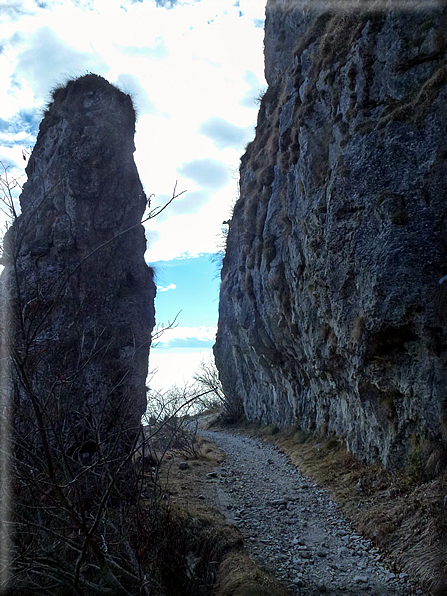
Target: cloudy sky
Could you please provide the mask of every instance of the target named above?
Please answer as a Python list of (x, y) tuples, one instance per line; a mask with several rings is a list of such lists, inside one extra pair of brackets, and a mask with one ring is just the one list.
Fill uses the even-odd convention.
[(228, 218), (237, 195), (237, 171), (244, 148), (253, 138), (258, 106), (256, 100), (266, 87), (263, 69), (263, 35), (265, 0), (5, 0), (0, 0), (0, 162), (8, 166), (10, 175), (24, 176), (22, 151), (33, 147), (45, 105), (49, 101), (51, 89), (71, 78), (91, 72), (99, 74), (132, 95), (138, 112), (135, 159), (147, 195), (154, 194), (153, 207), (169, 199), (177, 181), (177, 191), (187, 191), (160, 216), (147, 225), (148, 249), (145, 260), (155, 266), (159, 290), (156, 304), (158, 324), (167, 325), (179, 313), (176, 328), (165, 333), (153, 354), (151, 366), (160, 369), (158, 385), (179, 381), (173, 372), (162, 373), (161, 355), (173, 350), (188, 350), (206, 354), (213, 344), (217, 321), (218, 278), (210, 255), (216, 251), (222, 222)]

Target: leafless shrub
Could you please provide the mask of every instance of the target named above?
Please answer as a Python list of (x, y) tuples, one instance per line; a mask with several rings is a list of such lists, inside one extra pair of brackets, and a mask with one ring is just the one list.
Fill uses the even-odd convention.
[(225, 404), (225, 397), (219, 377), (219, 373), (215, 364), (214, 357), (210, 357), (210, 359), (201, 361), (197, 370), (193, 377), (198, 386), (204, 390), (209, 390), (210, 392), (207, 396), (200, 401), (201, 405), (204, 409), (212, 409), (218, 407), (223, 407)]

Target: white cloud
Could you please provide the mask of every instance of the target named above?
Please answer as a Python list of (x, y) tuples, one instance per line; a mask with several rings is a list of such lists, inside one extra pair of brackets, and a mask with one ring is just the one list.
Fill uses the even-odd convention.
[[(232, 184), (213, 194), (208, 202), (195, 214), (189, 214), (175, 215), (164, 221), (160, 221), (156, 218), (147, 223), (148, 249), (146, 256), (147, 262), (153, 262), (173, 259), (181, 255), (194, 256), (204, 253), (216, 253), (222, 221), (228, 219), (231, 206), (237, 197), (237, 186), (236, 181), (232, 179)], [(157, 235), (157, 241), (152, 240), (152, 235), (155, 231)]]
[(212, 356), (212, 352), (211, 348), (201, 347), (202, 348), (184, 349), (151, 348), (149, 360), (149, 367), (148, 386), (153, 390), (163, 391), (174, 385), (182, 387), (193, 382), (192, 378), (194, 374), (198, 369), (200, 364), (203, 360), (208, 361)]
[(228, 168), (224, 163), (208, 158), (204, 159), (197, 159), (181, 165), (177, 170), (183, 176), (195, 182), (200, 186), (210, 189), (218, 190), (226, 186), (230, 178)]
[(220, 117), (213, 117), (200, 124), (198, 131), (200, 133), (212, 140), (217, 147), (217, 148), (222, 150), (229, 147), (237, 149), (242, 149), (249, 141), (253, 136), (253, 126), (245, 127), (237, 126)]
[(160, 60), (167, 58), (169, 52), (162, 37), (157, 37), (151, 47), (146, 44), (142, 45), (125, 45), (117, 46), (117, 50), (124, 55), (132, 57), (141, 57)]
[(176, 289), (177, 286), (174, 284), (172, 283), (165, 287), (161, 286), (157, 286), (157, 292), (165, 292), (171, 290)]
[(150, 349), (148, 383), (151, 389), (161, 390), (166, 389), (175, 384), (182, 386), (186, 383), (191, 383), (193, 374), (197, 371), (199, 365), (202, 360), (209, 360), (212, 354), (212, 347), (215, 341), (217, 327), (198, 326), (200, 327), (178, 327), (164, 331), (158, 342)]
[[(216, 327), (199, 326), (199, 327), (178, 326), (171, 329), (166, 329), (156, 343), (161, 347), (184, 347), (188, 347), (186, 344), (199, 343), (212, 345), (214, 343), (217, 330)], [(200, 347), (195, 345), (190, 345), (189, 347)]]
[(256, 75), (251, 71), (247, 71), (244, 76), (244, 80), (250, 87), (246, 92), (244, 96), (240, 101), (239, 104), (244, 107), (257, 110), (259, 106), (259, 100), (260, 96), (264, 93), (267, 87), (266, 87), (265, 83), (260, 81)]
[(264, 0), (244, 0), (238, 8), (233, 0), (177, 1), (171, 10), (156, 5), (155, 0), (132, 2), (124, 0), (82, 0), (76, 4), (69, 0), (24, 1), (8, 3), (11, 9), (4, 23), (0, 23), (1, 46), (0, 59), (0, 156), (7, 157), (12, 165), (21, 166), (21, 150), (33, 144), (41, 114), (54, 86), (65, 83), (68, 77), (84, 74), (88, 71), (100, 74), (133, 96), (138, 112), (135, 159), (147, 195), (155, 193), (154, 205), (168, 197), (177, 179), (179, 191), (189, 190), (148, 227), (151, 260), (168, 259), (185, 253), (194, 254), (213, 252), (222, 221), (227, 218), (237, 190), (229, 172), (238, 168), (240, 153), (252, 137), (257, 111), (240, 101), (263, 79), (262, 31), (254, 26), (253, 19), (264, 17)]
[(116, 78), (115, 84), (124, 92), (131, 95), (135, 109), (138, 115), (145, 113), (151, 113), (155, 112), (155, 108), (149, 98), (146, 91), (141, 84), (136, 76), (128, 73), (122, 73)]
[(71, 47), (63, 40), (49, 26), (42, 26), (27, 40), (26, 48), (18, 55), (16, 69), (16, 80), (19, 85), (31, 85), (36, 96), (41, 99), (47, 96), (50, 89), (58, 82), (64, 83), (65, 79), (84, 74), (88, 71), (94, 71), (100, 75), (108, 70), (103, 58), (93, 51), (87, 52)]
[(209, 200), (209, 193), (205, 191), (194, 191), (183, 194), (179, 199), (174, 201), (166, 210), (161, 213), (158, 220), (161, 221), (166, 221), (176, 215), (187, 214), (196, 214)]
[(33, 8), (35, 7), (31, 1), (25, 2), (18, 0), (17, 1), (11, 0), (6, 0), (6, 2), (2, 2), (0, 6), (3, 13), (10, 21), (14, 22), (25, 15), (33, 14), (34, 12)]

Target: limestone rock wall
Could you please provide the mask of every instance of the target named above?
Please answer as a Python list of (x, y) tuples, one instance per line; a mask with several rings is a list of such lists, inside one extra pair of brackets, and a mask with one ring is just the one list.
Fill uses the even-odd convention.
[(20, 197), (22, 213), (5, 237), (2, 281), (12, 313), (11, 330), (11, 348), (14, 354), (15, 414), (18, 436), (24, 437), (29, 426), (30, 440), (36, 429), (36, 416), (40, 417), (55, 445), (62, 440), (66, 455), (88, 462), (99, 456), (119, 457), (129, 449), (139, 431), (141, 417), (146, 408), (146, 382), (151, 334), (154, 324), (155, 287), (152, 274), (144, 259), (146, 240), (141, 220), (147, 201), (133, 160), (135, 115), (130, 97), (95, 75), (86, 75), (55, 91), (40, 127), (38, 138), (27, 167), (28, 180)]
[(396, 467), (404, 464), (410, 445), (427, 440), (442, 447), (447, 442), (447, 281), (439, 283), (447, 273), (447, 13), (443, 2), (426, 12), (371, 11), (345, 13), (322, 11), (320, 2), (272, 0), (267, 3), (265, 33), (265, 71), (269, 86), (260, 106), (255, 140), (248, 145), (240, 167), (240, 198), (234, 208), (222, 272), (218, 333), (214, 351), (227, 400), (242, 404), (248, 419), (283, 425), (298, 423), (305, 430), (341, 435), (355, 455)]

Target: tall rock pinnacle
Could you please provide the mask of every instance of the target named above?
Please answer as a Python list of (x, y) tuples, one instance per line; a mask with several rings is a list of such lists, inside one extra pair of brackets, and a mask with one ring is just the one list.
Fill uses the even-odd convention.
[(144, 260), (146, 241), (141, 221), (147, 202), (133, 158), (134, 146), (135, 114), (130, 97), (97, 75), (87, 75), (57, 89), (41, 123), (38, 138), (27, 167), (28, 178), (20, 198), (22, 212), (5, 237), (3, 283), (7, 285), (11, 310), (11, 345), (13, 352), (15, 395), (14, 425), (16, 434), (32, 449), (34, 442), (45, 450), (39, 434), (41, 424), (47, 429), (49, 446), (78, 462), (91, 463), (106, 457), (119, 458), (130, 451), (140, 430), (140, 421), (146, 407), (145, 387), (151, 334), (154, 324), (154, 306), (155, 288), (152, 272)]

